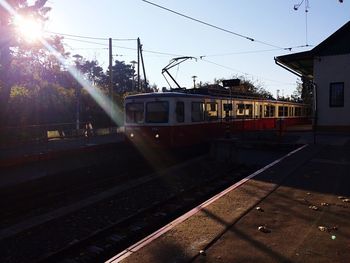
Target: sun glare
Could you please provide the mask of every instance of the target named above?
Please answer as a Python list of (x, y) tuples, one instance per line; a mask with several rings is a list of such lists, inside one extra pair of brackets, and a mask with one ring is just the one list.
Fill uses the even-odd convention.
[(32, 18), (27, 18), (20, 16), (16, 16), (14, 20), (14, 23), (16, 27), (18, 33), (20, 37), (24, 39), (28, 42), (34, 42), (38, 40), (42, 37), (43, 32), (42, 30), (42, 26), (40, 22)]

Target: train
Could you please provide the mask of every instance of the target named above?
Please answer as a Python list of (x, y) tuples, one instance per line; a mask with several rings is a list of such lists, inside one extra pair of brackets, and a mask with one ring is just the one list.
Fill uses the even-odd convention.
[(184, 147), (209, 141), (214, 138), (224, 137), (235, 132), (271, 130), (282, 130), (289, 126), (309, 123), (310, 108), (307, 104), (245, 96), (238, 96), (196, 91), (200, 89), (193, 89), (184, 91), (173, 91), (154, 93), (144, 93), (126, 96), (124, 101), (125, 133), (127, 140), (139, 146), (170, 148)]

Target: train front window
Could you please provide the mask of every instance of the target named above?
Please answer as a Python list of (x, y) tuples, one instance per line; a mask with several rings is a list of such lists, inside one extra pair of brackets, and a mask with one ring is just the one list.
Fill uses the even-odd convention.
[(142, 123), (144, 120), (144, 107), (143, 103), (127, 103), (126, 106), (126, 122), (129, 123)]
[(166, 123), (168, 122), (169, 110), (169, 105), (167, 101), (159, 101), (155, 102), (148, 102), (146, 105), (146, 122), (149, 123)]

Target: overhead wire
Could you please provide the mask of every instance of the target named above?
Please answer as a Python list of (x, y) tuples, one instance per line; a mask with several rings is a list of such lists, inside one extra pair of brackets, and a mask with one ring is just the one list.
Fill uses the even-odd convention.
[[(206, 62), (226, 69), (235, 71), (240, 73), (246, 75), (254, 76), (259, 78), (274, 82), (279, 83), (291, 85), (291, 83), (287, 83), (270, 79), (264, 78), (248, 73), (211, 61), (203, 58), (207, 57), (224, 56), (232, 55), (245, 54), (256, 53), (269, 52), (284, 49), (282, 50), (287, 50), (291, 51), (293, 47), (294, 48), (299, 48), (308, 47), (311, 45), (303, 45), (287, 48), (283, 48), (276, 46), (271, 45), (276, 48), (270, 49), (246, 51), (238, 52), (226, 53), (216, 54), (202, 55), (198, 58)], [(93, 41), (85, 40), (83, 39), (97, 40), (101, 40), (106, 41), (110, 39), (104, 38), (85, 36), (69, 34), (46, 31), (48, 33), (60, 35), (64, 36), (64, 39), (90, 44), (98, 45), (101, 46), (105, 46), (105, 48), (71, 48), (72, 50), (83, 49), (103, 49), (108, 50), (108, 43), (102, 43)], [(151, 50), (143, 49), (143, 52), (148, 53), (166, 56), (173, 56), (177, 57), (184, 56), (183, 54), (170, 53)], [(134, 48), (116, 45), (112, 45), (112, 47), (123, 49), (136, 51), (138, 48)], [(138, 39), (112, 39), (115, 40), (135, 41)], [(141, 0), (143, 1), (151, 3), (151, 2), (145, 0)]]
[[(64, 39), (90, 44), (105, 46), (107, 47), (108, 45), (108, 43), (103, 43), (92, 41), (80, 39), (76, 39), (75, 37), (79, 37), (77, 35), (73, 35), (60, 33), (56, 33), (65, 36)], [(181, 54), (169, 53), (165, 52), (155, 51), (151, 50), (143, 49), (143, 52), (148, 53), (156, 54), (160, 55), (175, 56), (184, 56)], [(134, 48), (116, 45), (112, 45), (112, 47), (123, 49), (132, 50), (136, 51), (137, 49), (138, 48)], [(94, 40), (109, 40), (107, 39), (98, 38), (92, 37), (86, 37), (80, 36), (80, 38), (90, 39)], [(138, 39), (134, 39), (135, 42)], [(55, 32), (50, 32), (53, 33)]]
[[(86, 36), (71, 34), (62, 33), (50, 31), (45, 31), (46, 33), (59, 35), (64, 36), (64, 39), (66, 39), (79, 42), (104, 46), (108, 46), (107, 42), (105, 44), (97, 42), (86, 40), (84, 40), (84, 39), (109, 41), (109, 38), (105, 38)], [(278, 50), (282, 50), (281, 49), (280, 47), (277, 47), (273, 49), (268, 49), (253, 51), (247, 51), (227, 53), (216, 54), (202, 55), (198, 57), (210, 57), (219, 56), (234, 55), (254, 53), (258, 53), (269, 52)], [(184, 56), (184, 54), (179, 54), (166, 52), (156, 51), (144, 49), (143, 51), (146, 53), (150, 53), (169, 56)], [(309, 47), (313, 45), (298, 45), (300, 46), (296, 46), (287, 48), (282, 48), (285, 50), (289, 50), (290, 51), (295, 48), (298, 48)], [(123, 41), (135, 41), (138, 39), (127, 38), (129, 39), (113, 38), (112, 39), (112, 40)], [(113, 47), (124, 49), (133, 50), (138, 50), (135, 48), (133, 48), (122, 46), (113, 45)]]
[[(49, 31), (44, 31), (51, 34), (53, 34), (63, 36), (73, 37), (78, 38), (86, 39), (97, 40), (102, 40), (107, 41), (110, 39), (108, 38), (94, 37), (86, 36), (71, 34), (61, 33)], [(112, 38), (112, 40), (117, 41), (135, 41), (138, 39), (136, 38)]]
[(261, 53), (274, 51), (281, 50), (278, 48), (273, 48), (275, 49), (270, 49), (258, 50), (252, 51), (254, 50), (248, 51), (235, 52), (223, 53), (213, 54), (203, 55), (199, 57), (211, 57), (222, 56), (237, 55), (246, 54), (257, 53)]
[(280, 49), (289, 49), (284, 47), (283, 47), (259, 40), (252, 37), (241, 34), (224, 28), (215, 25), (204, 21), (181, 13), (176, 11), (157, 4), (147, 0), (141, 0), (146, 3), (154, 6), (172, 13), (183, 17), (188, 19), (205, 25), (224, 32), (243, 38), (250, 41), (255, 42), (262, 44)]
[(294, 85), (294, 83), (289, 83), (280, 81), (267, 78), (255, 75), (256, 74), (253, 74), (241, 71), (237, 69), (220, 64), (203, 58), (201, 58), (202, 61), (218, 66), (226, 69), (235, 71), (245, 75), (248, 75), (269, 81), (281, 84), (288, 85)]

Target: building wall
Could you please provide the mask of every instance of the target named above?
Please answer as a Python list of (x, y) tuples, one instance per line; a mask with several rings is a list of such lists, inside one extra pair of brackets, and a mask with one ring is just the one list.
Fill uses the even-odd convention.
[[(318, 117), (318, 126), (325, 127), (346, 129), (350, 129), (350, 53), (345, 55), (316, 57), (314, 60), (314, 81), (317, 86), (317, 95)], [(344, 107), (330, 107), (330, 84), (335, 82), (344, 82)]]

